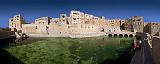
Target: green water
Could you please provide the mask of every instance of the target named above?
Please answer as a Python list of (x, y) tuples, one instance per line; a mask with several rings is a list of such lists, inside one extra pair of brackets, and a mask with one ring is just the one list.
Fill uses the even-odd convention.
[(132, 39), (130, 38), (110, 38), (102, 37), (99, 37), (95, 38), (83, 38), (79, 39), (63, 38), (49, 38), (42, 40), (34, 42), (29, 44), (18, 46), (7, 48), (6, 50), (14, 56), (18, 58), (20, 60), (25, 64), (99, 64), (105, 61), (109, 60), (113, 60), (118, 58), (129, 48), (132, 41)]

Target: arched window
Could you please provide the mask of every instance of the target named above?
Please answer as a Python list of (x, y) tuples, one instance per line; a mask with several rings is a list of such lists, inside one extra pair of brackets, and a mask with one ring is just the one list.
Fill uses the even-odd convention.
[(119, 38), (122, 38), (124, 36), (121, 34), (119, 34)]
[(126, 34), (123, 36), (127, 38), (129, 36)]
[(133, 36), (133, 34), (130, 34), (129, 37), (132, 38)]
[(112, 34), (109, 34), (108, 37), (112, 37)]
[(117, 37), (117, 34), (114, 34), (114, 37)]

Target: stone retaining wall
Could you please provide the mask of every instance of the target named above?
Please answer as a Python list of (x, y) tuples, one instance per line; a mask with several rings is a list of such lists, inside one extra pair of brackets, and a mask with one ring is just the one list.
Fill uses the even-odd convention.
[(97, 34), (77, 34), (75, 35), (71, 34), (73, 35), (69, 34), (28, 34), (29, 37), (66, 37), (77, 38), (90, 37), (104, 36), (106, 34), (104, 33), (101, 33)]

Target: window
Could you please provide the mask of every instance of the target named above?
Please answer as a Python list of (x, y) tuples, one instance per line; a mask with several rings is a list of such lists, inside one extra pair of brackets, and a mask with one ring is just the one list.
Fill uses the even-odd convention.
[(87, 28), (87, 26), (84, 27)]
[(65, 18), (65, 16), (62, 16), (62, 18)]
[(140, 21), (138, 24), (141, 25)]
[(110, 26), (115, 26), (113, 25), (112, 25)]
[(140, 19), (136, 20), (138, 21), (142, 20)]
[(78, 14), (76, 13), (72, 13), (76, 15)]
[(36, 28), (37, 30), (37, 25)]
[(46, 29), (49, 29), (48, 25), (47, 27), (46, 25)]
[(13, 21), (13, 19), (10, 20)]
[(76, 18), (73, 18), (73, 20), (76, 20)]
[(82, 24), (81, 27), (82, 28), (83, 28)]
[(81, 14), (82, 17), (85, 15)]

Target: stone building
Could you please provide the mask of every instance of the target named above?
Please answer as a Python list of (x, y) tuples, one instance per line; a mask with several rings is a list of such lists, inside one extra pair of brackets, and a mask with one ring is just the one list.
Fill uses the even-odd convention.
[(73, 10), (71, 11), (69, 16), (66, 15), (68, 14), (60, 14), (60, 18), (54, 18), (46, 17), (42, 17), (37, 19), (36, 18), (34, 22), (30, 24), (25, 24), (24, 22), (24, 18), (23, 20), (22, 16), (18, 15), (14, 16), (14, 18), (11, 18), (9, 21), (9, 26), (11, 29), (11, 31), (15, 31), (14, 29), (22, 31), (22, 33), (31, 34), (96, 34), (101, 32), (101, 30), (104, 30), (106, 20), (104, 16), (100, 17), (97, 17), (93, 15), (88, 14), (78, 11)]
[(37, 25), (36, 25), (32, 23), (33, 24), (22, 24), (22, 33), (27, 33), (34, 34), (38, 33), (36, 32), (37, 28)]
[[(59, 15), (59, 18), (43, 17), (37, 18), (33, 23), (27, 24), (24, 21), (23, 17), (20, 15), (16, 15), (12, 18), (10, 18), (9, 23), (9, 27), (11, 30), (12, 31), (20, 31), (21, 33), (25, 33), (29, 35), (62, 35), (89, 35), (104, 34), (110, 32), (112, 32), (117, 33), (122, 32), (121, 26), (125, 24), (130, 24), (125, 26), (126, 28), (130, 26), (131, 25), (133, 25), (132, 28), (133, 29), (140, 32), (141, 31), (143, 31), (143, 17), (138, 16), (134, 16), (131, 20), (134, 20), (131, 23), (126, 20), (122, 19), (107, 19), (103, 16), (99, 17), (86, 13), (80, 11), (72, 10), (69, 15), (65, 14), (64, 13)], [(130, 29), (129, 27), (128, 29)], [(124, 30), (126, 30), (125, 28)]]
[(141, 16), (133, 16), (132, 19), (134, 32), (143, 32), (144, 24), (143, 17)]
[(159, 31), (160, 33), (160, 23), (158, 22), (149, 22), (148, 24), (144, 26), (144, 32), (146, 32), (150, 34), (152, 36), (156, 35)]
[(121, 26), (121, 30), (126, 30), (127, 31), (134, 32), (132, 19), (126, 19), (125, 21)]
[(120, 32), (121, 31), (120, 27), (125, 21), (126, 20), (118, 19), (109, 19), (111, 20), (107, 20), (107, 29), (106, 27), (107, 32)]
[[(69, 24), (70, 31), (69, 29), (70, 33), (75, 34), (95, 34), (99, 31), (101, 30), (97, 29), (101, 27), (97, 24), (99, 24), (104, 21), (99, 20), (103, 18), (100, 18), (93, 16), (95, 15), (86, 14), (82, 12), (78, 11), (76, 11), (72, 10), (70, 14), (70, 26)], [(95, 18), (97, 19), (94, 19)], [(105, 22), (105, 19), (104, 20)]]
[(25, 22), (23, 18), (19, 13), (18, 15), (16, 15), (12, 18), (9, 19), (9, 27), (11, 30), (12, 31), (17, 31), (21, 32), (22, 28), (21, 30), (22, 26), (22, 24), (26, 23)]

